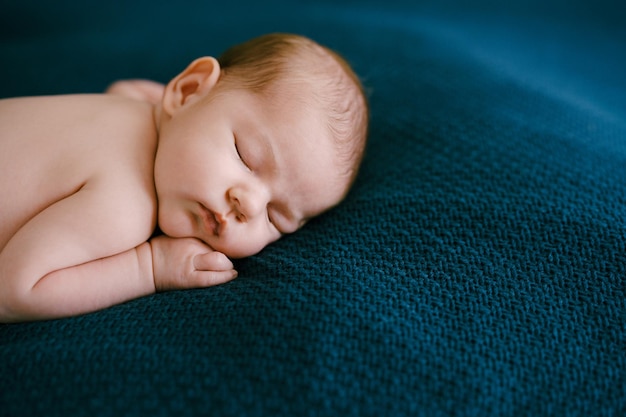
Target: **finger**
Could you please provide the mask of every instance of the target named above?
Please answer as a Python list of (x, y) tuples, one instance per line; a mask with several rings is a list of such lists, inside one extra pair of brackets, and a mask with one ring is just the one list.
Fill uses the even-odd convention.
[(214, 251), (194, 256), (194, 268), (199, 271), (223, 271), (232, 270), (234, 266), (230, 259), (220, 252)]
[(193, 279), (197, 286), (202, 287), (206, 287), (223, 284), (232, 280), (236, 278), (238, 274), (235, 270), (232, 269), (227, 271), (195, 271), (193, 274)]

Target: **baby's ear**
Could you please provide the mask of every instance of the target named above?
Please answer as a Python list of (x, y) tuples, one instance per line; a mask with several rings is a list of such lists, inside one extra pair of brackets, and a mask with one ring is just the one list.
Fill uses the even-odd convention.
[(212, 57), (202, 57), (193, 61), (187, 68), (168, 83), (165, 89), (163, 97), (163, 110), (171, 116), (180, 108), (187, 104), (195, 101), (210, 91), (216, 84), (220, 75), (220, 67), (218, 61)]

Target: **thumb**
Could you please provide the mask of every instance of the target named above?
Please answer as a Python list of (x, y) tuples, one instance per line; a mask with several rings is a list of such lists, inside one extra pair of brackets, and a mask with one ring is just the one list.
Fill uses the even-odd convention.
[(193, 262), (195, 270), (208, 271), (224, 271), (233, 269), (233, 264), (228, 257), (222, 253), (217, 251), (213, 251), (202, 254), (196, 255)]

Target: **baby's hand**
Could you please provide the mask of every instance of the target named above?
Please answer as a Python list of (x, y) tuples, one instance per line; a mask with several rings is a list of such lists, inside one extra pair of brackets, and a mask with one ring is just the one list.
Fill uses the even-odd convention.
[(214, 250), (199, 240), (192, 238), (172, 238), (165, 236), (160, 236), (150, 240), (152, 249), (153, 273), (156, 291), (205, 287), (221, 284), (236, 278), (237, 273), (233, 268), (232, 262), (223, 254)]

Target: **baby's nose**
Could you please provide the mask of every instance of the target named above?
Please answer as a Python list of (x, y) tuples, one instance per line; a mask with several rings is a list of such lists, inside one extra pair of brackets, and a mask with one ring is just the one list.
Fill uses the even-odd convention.
[(269, 201), (267, 193), (262, 187), (249, 187), (239, 186), (237, 187), (233, 187), (229, 190), (228, 195), (229, 202), (233, 210), (238, 221), (244, 222), (248, 222), (261, 214), (265, 211)]

